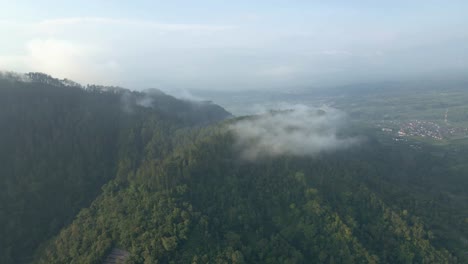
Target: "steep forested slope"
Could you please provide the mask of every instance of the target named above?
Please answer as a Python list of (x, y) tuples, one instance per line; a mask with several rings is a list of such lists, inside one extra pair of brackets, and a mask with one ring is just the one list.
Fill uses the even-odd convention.
[[(468, 236), (467, 179), (465, 160), (466, 150), (462, 146), (440, 156), (440, 150), (427, 147), (422, 149), (378, 137), (372, 132), (357, 126), (345, 132), (367, 135), (367, 139), (349, 148), (340, 148), (327, 152), (314, 152), (313, 156), (288, 154), (259, 156), (252, 160), (245, 159), (243, 148), (253, 142), (247, 141), (240, 144), (230, 128), (242, 120), (260, 120), (248, 117), (218, 123), (230, 115), (220, 107), (212, 104), (181, 101), (155, 90), (136, 92), (114, 87), (82, 86), (67, 80), (58, 80), (42, 74), (30, 74), (25, 77), (13, 75), (0, 78), (0, 235), (0, 263), (101, 263), (112, 250), (118, 248), (129, 252), (128, 263), (462, 263), (466, 262), (466, 240)], [(302, 128), (287, 125), (283, 132), (272, 123), (273, 132), (287, 134)]]
[[(435, 210), (421, 203), (430, 197), (426, 191), (419, 192), (410, 182), (436, 177), (431, 166), (438, 166), (436, 159), (407, 147), (388, 147), (371, 140), (361, 146), (340, 152), (300, 158), (288, 156), (263, 158), (253, 162), (240, 159), (233, 137), (224, 127), (208, 129), (210, 136), (200, 136), (196, 143), (179, 149), (163, 160), (144, 158), (138, 169), (132, 170), (120, 165), (120, 181), (110, 181), (90, 208), (83, 210), (72, 224), (64, 230), (38, 254), (38, 263), (67, 263), (73, 261), (81, 263), (99, 263), (114, 246), (130, 251), (129, 263), (456, 263), (458, 259), (439, 243), (425, 217), (418, 217), (418, 211)], [(410, 186), (414, 193), (406, 192), (405, 186)]]
[(21, 263), (29, 261), (34, 251), (40, 243), (46, 240), (71, 221), (81, 208), (87, 207), (101, 191), (101, 186), (116, 176), (117, 164), (127, 164), (127, 166), (137, 166), (137, 159), (146, 152), (143, 148), (150, 140), (159, 141), (158, 148), (149, 156), (153, 158), (163, 155), (172, 148), (172, 132), (181, 128), (214, 122), (230, 116), (227, 112), (215, 105), (181, 101), (162, 93), (139, 93), (117, 88), (89, 86), (85, 88), (71, 81), (55, 79), (47, 75), (35, 73), (24, 76), (9, 74), (0, 76), (0, 262), (5, 263)]

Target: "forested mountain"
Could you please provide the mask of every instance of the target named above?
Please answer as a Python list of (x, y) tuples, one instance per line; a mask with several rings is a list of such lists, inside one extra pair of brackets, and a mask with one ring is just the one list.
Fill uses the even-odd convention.
[[(468, 228), (466, 184), (466, 167), (458, 163), (468, 152), (463, 148), (439, 156), (437, 147), (415, 148), (407, 144), (384, 139), (374, 130), (358, 125), (346, 133), (365, 134), (366, 139), (348, 148), (305, 155), (289, 153), (246, 159), (232, 126), (244, 120), (260, 121), (260, 117), (244, 117), (226, 120), (231, 115), (214, 104), (181, 101), (155, 90), (140, 93), (114, 87), (82, 86), (70, 81), (59, 80), (40, 74), (33, 74), (27, 77), (6, 76), (0, 82), (0, 161), (0, 215), (0, 263), (102, 263), (115, 248), (128, 253), (127, 263), (466, 263)], [(280, 112), (272, 112), (274, 133), (291, 133), (302, 128), (287, 123), (286, 132), (277, 130)], [(317, 111), (316, 116), (324, 119), (326, 111)], [(320, 133), (328, 133), (328, 127), (319, 127)], [(255, 146), (254, 140), (245, 143)]]
[[(113, 247), (123, 248), (132, 253), (127, 263), (457, 263), (457, 258), (439, 243), (445, 238), (438, 237), (424, 220), (416, 215), (418, 211), (442, 210), (435, 205), (421, 204), (430, 196), (418, 197), (421, 193), (410, 182), (436, 177), (427, 164), (439, 165), (435, 159), (406, 148), (394, 149), (373, 142), (368, 145), (334, 154), (324, 154), (311, 159), (286, 156), (250, 161), (240, 160), (231, 134), (218, 127), (210, 136), (205, 136), (192, 146), (175, 152), (163, 160), (146, 159), (135, 172), (121, 165), (119, 174), (124, 177), (107, 183), (102, 195), (94, 201), (90, 208), (81, 211), (76, 220), (44, 248), (39, 255), (39, 263), (99, 263)], [(432, 217), (433, 221), (446, 225), (443, 219)], [(411, 186), (413, 193), (406, 192), (405, 186)]]
[(56, 79), (40, 73), (32, 73), (24, 76), (13, 74), (3, 74), (0, 79), (0, 171), (0, 263), (24, 263), (31, 259), (32, 254), (39, 244), (58, 232), (62, 227), (71, 221), (81, 208), (87, 207), (101, 191), (101, 185), (116, 177), (117, 165), (128, 161), (127, 166), (137, 166), (136, 161), (140, 155), (146, 154), (144, 147), (151, 140), (159, 140), (158, 148), (151, 153), (152, 157), (161, 156), (172, 149), (171, 134), (178, 129), (219, 121), (231, 115), (218, 106), (210, 104), (181, 101), (162, 93), (138, 93), (119, 88), (91, 86), (83, 87), (71, 81)]

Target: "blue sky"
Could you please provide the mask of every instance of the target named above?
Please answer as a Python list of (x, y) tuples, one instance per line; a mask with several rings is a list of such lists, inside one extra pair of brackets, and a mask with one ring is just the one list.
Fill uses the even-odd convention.
[(97, 83), (123, 86), (135, 89), (154, 87), (165, 90), (178, 89), (275, 89), (337, 85), (349, 83), (399, 79), (455, 72), (466, 72), (468, 65), (468, 1), (337, 1), (105, 1), (6, 1), (0, 0), (0, 33), (2, 37), (0, 48), (0, 70), (26, 71), (40, 71), (62, 78), (69, 78), (84, 83)]

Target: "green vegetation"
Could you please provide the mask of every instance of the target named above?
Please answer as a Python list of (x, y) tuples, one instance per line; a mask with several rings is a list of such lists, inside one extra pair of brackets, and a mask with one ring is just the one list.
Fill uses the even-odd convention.
[(1, 190), (0, 195), (0, 263), (101, 263), (115, 247), (130, 252), (127, 263), (463, 263), (467, 261), (466, 243), (468, 236), (468, 196), (466, 192), (468, 168), (465, 164), (468, 148), (463, 144), (437, 146), (420, 143), (415, 149), (412, 142), (399, 142), (367, 125), (358, 122), (347, 133), (367, 136), (367, 141), (348, 149), (302, 157), (283, 155), (247, 160), (241, 158), (239, 146), (228, 125), (239, 120), (220, 121), (229, 116), (223, 109), (211, 104), (203, 105), (180, 101), (158, 92), (137, 93), (115, 88), (90, 86), (85, 88), (41, 75), (34, 75), (30, 83), (5, 78), (0, 85), (0, 137), (1, 143), (0, 160), (5, 161), (0, 169)]
[[(61, 263), (73, 261), (98, 264), (113, 247), (125, 248), (132, 254), (129, 263), (305, 263), (313, 262), (330, 263), (456, 263), (459, 244), (455, 239), (448, 252), (447, 232), (458, 230), (463, 226), (453, 226), (446, 217), (451, 216), (455, 223), (467, 215), (456, 214), (443, 204), (450, 198), (442, 194), (435, 198), (427, 191), (439, 175), (431, 171), (440, 163), (435, 159), (407, 148), (390, 148), (377, 143), (338, 153), (308, 158), (281, 157), (264, 159), (253, 162), (239, 160), (232, 136), (222, 128), (211, 128), (216, 133), (198, 140), (196, 144), (174, 153), (162, 161), (146, 159), (136, 171), (120, 172), (128, 175), (124, 183), (113, 180), (106, 185), (104, 192), (89, 209), (82, 211), (72, 225), (62, 231), (40, 254), (39, 263)], [(427, 185), (423, 190), (420, 181), (425, 181)]]
[[(441, 145), (450, 144), (451, 140), (468, 139), (468, 100), (467, 83), (460, 81), (421, 81), (419, 82), (409, 82), (354, 86), (339, 89), (343, 94), (337, 96), (333, 94), (322, 97), (328, 103), (346, 112), (353, 118), (376, 124), (393, 129), (393, 136), (400, 130), (408, 133), (408, 122), (419, 123), (416, 127), (422, 127), (419, 132), (415, 133), (414, 139), (428, 143)], [(430, 136), (431, 132), (442, 138), (435, 139)], [(434, 129), (434, 125), (439, 126)]]
[[(164, 140), (176, 129), (219, 120), (230, 115), (217, 106), (200, 104), (194, 105), (160, 93), (148, 95), (110, 87), (99, 87), (91, 86), (86, 89), (72, 82), (61, 81), (42, 74), (30, 74), (27, 82), (18, 79), (19, 76), (5, 76), (0, 79), (0, 159), (2, 163), (0, 169), (0, 263), (22, 263), (30, 261), (32, 254), (39, 244), (49, 238), (70, 222), (81, 209), (88, 206), (101, 193), (101, 186), (115, 177), (118, 164), (128, 163), (128, 166), (138, 166), (134, 163), (145, 151), (143, 147), (155, 134), (159, 135), (160, 144), (147, 157), (155, 158), (169, 152), (172, 142)], [(138, 104), (142, 98), (156, 101), (154, 107), (143, 107)]]

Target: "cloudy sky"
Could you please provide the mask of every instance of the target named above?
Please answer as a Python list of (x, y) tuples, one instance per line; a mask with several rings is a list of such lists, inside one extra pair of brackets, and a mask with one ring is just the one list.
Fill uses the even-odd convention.
[(153, 87), (165, 90), (178, 89), (275, 89), (341, 84), (464, 71), (468, 70), (468, 0), (427, 0), (359, 1), (355, 0), (305, 1), (294, 0), (282, 1), (204, 1), (126, 1), (94, 0), (66, 1), (12, 1), (0, 0), (0, 69), (19, 72), (40, 71), (61, 78), (69, 78), (85, 84), (90, 83), (117, 85), (135, 89)]

